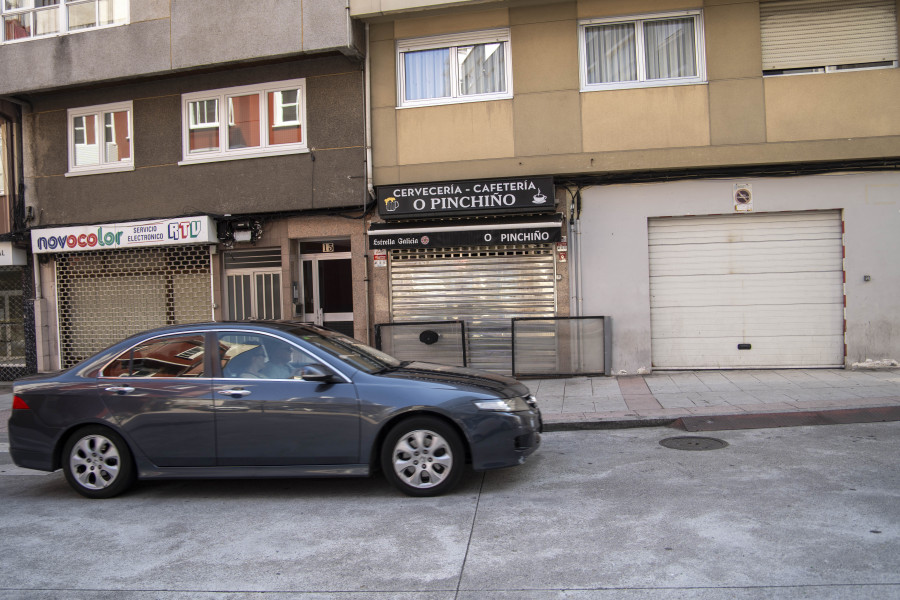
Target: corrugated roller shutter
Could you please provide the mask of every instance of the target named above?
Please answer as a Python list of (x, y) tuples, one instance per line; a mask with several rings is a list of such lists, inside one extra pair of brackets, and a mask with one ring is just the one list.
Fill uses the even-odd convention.
[(824, 212), (767, 214), (651, 219), (649, 226), (652, 366), (662, 368), (832, 367), (843, 365), (843, 250), (840, 212)]
[(450, 248), (434, 250), (403, 250), (391, 251), (391, 313), (393, 322), (464, 320), (467, 328), (469, 366), (508, 373), (511, 369), (511, 319), (517, 317), (556, 316), (555, 258), (552, 244), (518, 247)]
[(775, 0), (760, 3), (762, 42), (763, 70), (774, 70), (819, 67), (898, 60), (896, 3), (892, 0)]

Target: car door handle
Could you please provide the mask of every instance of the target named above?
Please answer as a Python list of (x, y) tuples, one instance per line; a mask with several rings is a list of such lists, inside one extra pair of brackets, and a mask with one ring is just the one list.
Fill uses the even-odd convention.
[(251, 394), (251, 390), (235, 389), (228, 390), (219, 390), (218, 394), (234, 397), (241, 397), (246, 396)]
[(133, 392), (135, 388), (127, 386), (115, 386), (109, 387), (104, 389), (109, 392), (113, 392), (121, 395), (126, 394)]

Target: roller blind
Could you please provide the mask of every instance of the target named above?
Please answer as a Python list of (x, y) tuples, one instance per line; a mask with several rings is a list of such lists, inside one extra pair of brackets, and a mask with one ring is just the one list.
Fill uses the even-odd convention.
[(760, 3), (763, 67), (763, 71), (869, 63), (898, 60), (896, 4), (894, 0), (774, 0)]

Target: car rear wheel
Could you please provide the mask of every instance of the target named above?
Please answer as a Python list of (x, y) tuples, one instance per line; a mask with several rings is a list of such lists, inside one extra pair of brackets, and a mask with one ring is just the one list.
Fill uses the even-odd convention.
[(396, 487), (408, 495), (422, 497), (440, 495), (450, 490), (458, 483), (464, 467), (465, 455), (463, 444), (455, 430), (441, 420), (429, 417), (418, 417), (403, 421), (393, 427), (387, 435), (381, 452), (382, 468), (388, 480)]
[(85, 497), (97, 499), (113, 497), (125, 491), (135, 481), (135, 472), (131, 452), (122, 438), (110, 429), (100, 426), (90, 426), (77, 430), (66, 442), (63, 453), (63, 468), (66, 479), (72, 488)]

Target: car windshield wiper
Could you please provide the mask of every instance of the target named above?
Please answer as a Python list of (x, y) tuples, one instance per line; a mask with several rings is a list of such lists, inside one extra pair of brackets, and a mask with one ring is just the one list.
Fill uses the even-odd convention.
[(410, 364), (413, 361), (402, 361), (396, 365), (386, 365), (382, 368), (378, 370), (375, 374), (382, 374), (390, 372), (398, 369), (403, 368)]

